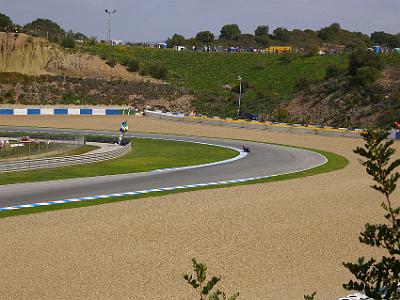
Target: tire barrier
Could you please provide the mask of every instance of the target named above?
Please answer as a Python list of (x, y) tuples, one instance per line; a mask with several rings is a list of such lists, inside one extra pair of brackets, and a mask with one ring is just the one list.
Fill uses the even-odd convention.
[(266, 130), (279, 132), (307, 134), (329, 136), (352, 137), (359, 138), (363, 130), (359, 129), (351, 130), (344, 128), (325, 127), (312, 125), (307, 126), (298, 124), (274, 123), (271, 124), (263, 122), (254, 121), (238, 120), (222, 119), (218, 117), (209, 118), (205, 117), (190, 116), (180, 113), (165, 113), (157, 111), (150, 111), (146, 110), (144, 115), (153, 118), (186, 122), (229, 127), (260, 130)]
[(90, 153), (79, 155), (38, 159), (37, 159), (9, 162), (4, 163), (0, 163), (0, 173), (32, 170), (36, 169), (55, 168), (75, 165), (86, 164), (114, 159), (115, 158), (123, 156), (131, 151), (131, 143), (106, 152), (96, 153)]

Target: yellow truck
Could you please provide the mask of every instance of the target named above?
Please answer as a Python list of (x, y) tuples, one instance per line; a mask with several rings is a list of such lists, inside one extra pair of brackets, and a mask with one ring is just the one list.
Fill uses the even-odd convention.
[(277, 54), (286, 53), (291, 53), (292, 51), (292, 47), (288, 46), (272, 46), (268, 48), (267, 47), (266, 52), (271, 53), (279, 53)]

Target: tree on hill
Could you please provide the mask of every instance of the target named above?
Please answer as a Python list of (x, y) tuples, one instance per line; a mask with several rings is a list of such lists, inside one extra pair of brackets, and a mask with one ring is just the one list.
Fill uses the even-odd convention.
[(377, 31), (371, 34), (371, 41), (376, 45), (387, 46), (391, 48), (395, 48), (400, 47), (400, 36), (399, 34), (395, 35), (391, 34), (381, 31), (377, 32)]
[(77, 33), (73, 33), (73, 37), (75, 40), (88, 41), (89, 39), (86, 35), (80, 32), (75, 32)]
[(268, 35), (257, 35), (259, 36), (255, 36), (255, 40), (258, 46), (261, 47), (266, 48), (270, 46), (270, 39)]
[(202, 31), (198, 33), (197, 32), (196, 39), (197, 40), (204, 44), (204, 45), (209, 44), (213, 42), (215, 37), (213, 33), (209, 31)]
[(255, 48), (258, 46), (256, 41), (255, 36), (254, 36), (250, 34), (241, 34), (237, 40), (237, 45), (242, 48), (246, 49)]
[(255, 36), (268, 36), (269, 30), (269, 26), (267, 25), (260, 25), (256, 28), (255, 32)]
[(345, 44), (345, 52), (355, 53), (360, 52), (366, 49), (367, 45), (361, 40), (352, 40)]
[(319, 37), (324, 41), (332, 40), (337, 35), (341, 32), (341, 27), (339, 23), (334, 23), (330, 25), (330, 26), (322, 28), (321, 29), (318, 34)]
[(288, 29), (281, 27), (277, 27), (273, 32), (273, 38), (277, 40), (279, 40), (283, 42), (289, 42), (290, 38), (290, 33)]
[(13, 23), (11, 19), (7, 15), (0, 13), (0, 31), (7, 31), (12, 27)]
[(48, 19), (43, 19), (39, 18), (30, 23), (29, 23), (24, 26), (23, 27), (23, 31), (27, 33), (35, 36), (48, 37), (49, 40), (57, 42), (61, 40), (62, 36), (65, 35), (65, 30), (62, 28), (56, 23)]
[(221, 39), (234, 40), (238, 39), (241, 34), (241, 31), (238, 25), (236, 24), (228, 24), (223, 26), (220, 32), (220, 37)]
[(186, 44), (186, 39), (181, 35), (175, 33), (171, 38), (168, 38), (168, 40), (166, 42), (169, 48), (173, 48), (175, 46), (185, 46)]

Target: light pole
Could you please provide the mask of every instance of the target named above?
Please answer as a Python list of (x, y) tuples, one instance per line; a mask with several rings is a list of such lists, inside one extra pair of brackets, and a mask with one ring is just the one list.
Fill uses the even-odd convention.
[(240, 117), (240, 110), (241, 102), (242, 86), (242, 77), (240, 76), (238, 76), (237, 79), (239, 82), (239, 95), (238, 102), (237, 119), (241, 118)]
[(116, 10), (111, 10), (105, 9), (105, 11), (108, 15), (108, 34), (107, 39), (108, 37), (108, 41), (111, 45), (111, 14), (117, 13), (116, 12)]

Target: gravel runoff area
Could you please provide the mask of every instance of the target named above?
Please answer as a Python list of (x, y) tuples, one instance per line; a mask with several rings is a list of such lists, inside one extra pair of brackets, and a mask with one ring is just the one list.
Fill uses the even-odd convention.
[(382, 198), (368, 186), (372, 183), (352, 150), (363, 143), (361, 139), (314, 136), (218, 127), (157, 120), (140, 117), (64, 117), (0, 116), (0, 125), (10, 125), (117, 130), (122, 119), (128, 118), (131, 131), (168, 133), (233, 138), (287, 144), (336, 152), (348, 158), (351, 164), (344, 169), (336, 172), (287, 181), (192, 192), (91, 207), (0, 219), (0, 299), (197, 299), (191, 287), (184, 283), (180, 274), (191, 271), (191, 257), (208, 264), (210, 275), (222, 275), (221, 287), (229, 294), (240, 290), (240, 299), (248, 300), (269, 299), (303, 299), (303, 294), (317, 291), (317, 299), (331, 299), (348, 294), (341, 286), (352, 276), (342, 265), (342, 261), (353, 261), (358, 257), (378, 254), (358, 242), (358, 235), (366, 222), (381, 222), (383, 213), (379, 205)]

